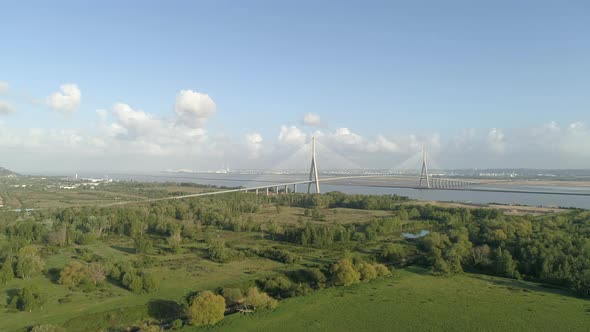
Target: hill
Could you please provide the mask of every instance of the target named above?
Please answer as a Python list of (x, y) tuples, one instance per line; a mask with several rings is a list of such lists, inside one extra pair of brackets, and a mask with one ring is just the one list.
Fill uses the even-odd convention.
[(14, 172), (7, 169), (3, 167), (0, 167), (0, 177), (13, 177), (20, 176), (20, 174)]

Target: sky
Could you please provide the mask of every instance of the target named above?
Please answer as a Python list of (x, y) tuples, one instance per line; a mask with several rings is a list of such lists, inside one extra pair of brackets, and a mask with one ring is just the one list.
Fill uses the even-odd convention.
[(134, 1), (123, 1), (8, 1), (1, 3), (0, 20), (0, 166), (24, 173), (100, 171), (158, 171), (166, 169), (214, 170), (229, 164), (232, 169), (308, 168), (311, 136), (317, 136), (319, 168), (366, 168), (419, 169), (421, 149), (424, 145), (435, 168), (590, 168), (590, 3), (586, 1)]

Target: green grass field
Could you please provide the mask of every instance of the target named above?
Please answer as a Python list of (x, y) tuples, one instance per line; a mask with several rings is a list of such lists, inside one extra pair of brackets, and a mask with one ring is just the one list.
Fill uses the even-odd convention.
[[(275, 311), (271, 312), (229, 316), (216, 326), (205, 330), (220, 331), (429, 331), (590, 331), (590, 301), (572, 297), (568, 294), (540, 287), (535, 284), (500, 278), (467, 274), (447, 278), (430, 276), (427, 271), (414, 268), (400, 270), (394, 277), (349, 287), (329, 288), (304, 297), (284, 300)], [(191, 331), (195, 328), (187, 327), (183, 331)]]

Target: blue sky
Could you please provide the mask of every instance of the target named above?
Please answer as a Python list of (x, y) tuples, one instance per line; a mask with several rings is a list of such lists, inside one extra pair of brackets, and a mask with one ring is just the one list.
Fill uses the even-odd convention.
[[(580, 144), (590, 137), (586, 126), (590, 121), (590, 3), (583, 1), (350, 1), (99, 1), (22, 1), (3, 4), (0, 13), (0, 81), (5, 84), (0, 100), (11, 109), (0, 113), (0, 150), (4, 150), (0, 163), (20, 169), (38, 171), (41, 165), (57, 170), (82, 169), (212, 168), (226, 160), (244, 167), (264, 167), (287, 150), (282, 144), (305, 142), (314, 131), (329, 150), (349, 158), (360, 167), (385, 167), (403, 164), (415, 155), (417, 146), (427, 144), (441, 167), (590, 167), (590, 143)], [(179, 124), (176, 100), (182, 90), (209, 96), (215, 105), (214, 113), (200, 118), (198, 125)], [(127, 114), (140, 111), (159, 122), (160, 138), (149, 136), (148, 129), (131, 134), (139, 124), (126, 122), (113, 104), (123, 103), (131, 107)], [(82, 94), (73, 110), (52, 109), (47, 99), (65, 84), (74, 84)], [(161, 136), (200, 128), (199, 140), (161, 140)], [(101, 127), (96, 110), (105, 110), (104, 127), (119, 126), (115, 134)], [(13, 151), (34, 153), (40, 149), (64, 152), (23, 157)], [(317, 114), (322, 120), (309, 126), (303, 123), (305, 113)], [(142, 154), (137, 146), (150, 146)], [(77, 135), (73, 145), (70, 135)]]

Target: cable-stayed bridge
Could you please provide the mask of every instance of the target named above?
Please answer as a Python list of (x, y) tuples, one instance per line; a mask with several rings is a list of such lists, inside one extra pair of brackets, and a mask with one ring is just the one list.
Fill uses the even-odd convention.
[[(564, 192), (511, 189), (488, 187), (484, 188), (479, 186), (492, 183), (485, 181), (470, 181), (437, 177), (429, 174), (428, 170), (426, 154), (423, 150), (422, 167), (419, 177), (408, 175), (390, 175), (386, 174), (370, 175), (355, 175), (320, 178), (316, 158), (315, 138), (312, 138), (312, 151), (311, 166), (308, 179), (304, 180), (273, 183), (267, 183), (260, 185), (200, 193), (145, 200), (140, 202), (149, 202), (224, 194), (228, 193), (247, 192), (266, 195), (286, 193), (296, 193), (301, 186), (308, 193), (320, 193), (320, 183), (330, 183), (344, 185), (356, 185), (345, 181), (350, 180), (374, 179), (379, 181), (379, 184), (355, 184), (359, 186), (375, 186), (391, 188), (398, 188), (424, 190), (454, 190), (488, 192), (515, 193), (550, 194), (585, 196), (590, 196), (589, 192)], [(135, 203), (139, 201), (130, 201), (111, 204), (109, 205), (118, 205)], [(257, 183), (270, 181), (253, 181)]]

